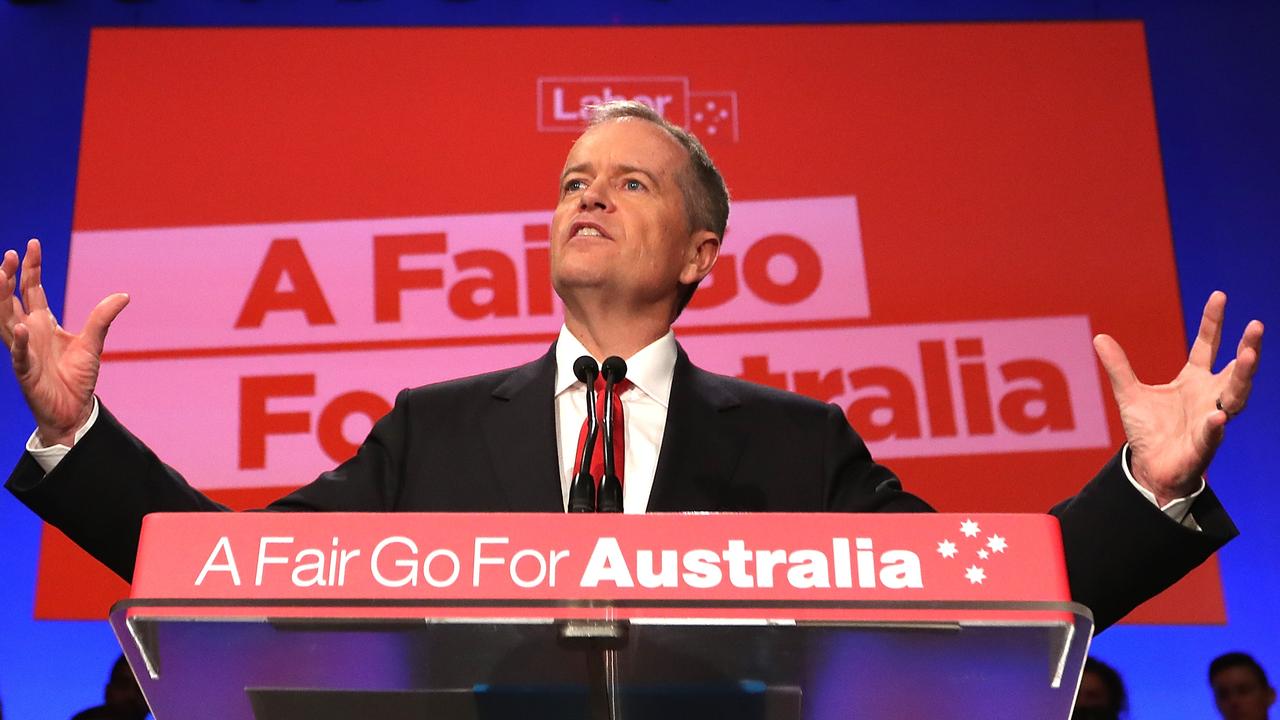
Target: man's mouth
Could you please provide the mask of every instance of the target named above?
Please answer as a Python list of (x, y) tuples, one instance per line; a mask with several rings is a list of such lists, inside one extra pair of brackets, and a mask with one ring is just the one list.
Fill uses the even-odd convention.
[(571, 227), (570, 237), (599, 237), (608, 239), (610, 236), (599, 226), (593, 223), (585, 222), (576, 222)]

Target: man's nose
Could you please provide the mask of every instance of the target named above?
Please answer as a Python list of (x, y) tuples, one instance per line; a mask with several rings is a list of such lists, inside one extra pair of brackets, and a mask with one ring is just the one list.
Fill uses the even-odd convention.
[(603, 182), (597, 181), (589, 184), (584, 190), (580, 196), (580, 206), (582, 210), (595, 209), (607, 211), (612, 208), (612, 203), (611, 196), (607, 187)]

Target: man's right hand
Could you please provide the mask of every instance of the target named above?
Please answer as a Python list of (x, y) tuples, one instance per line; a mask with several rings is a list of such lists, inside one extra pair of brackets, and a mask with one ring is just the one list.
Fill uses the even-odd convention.
[(60, 326), (49, 308), (41, 282), (41, 248), (38, 240), (31, 239), (21, 263), (21, 283), (15, 296), (20, 256), (13, 250), (5, 251), (0, 271), (0, 337), (9, 348), (16, 377), (36, 421), (40, 441), (47, 446), (55, 444), (73, 445), (75, 432), (90, 418), (105, 337), (110, 324), (128, 303), (129, 297), (124, 293), (113, 294), (102, 300), (90, 313), (81, 334), (70, 334)]

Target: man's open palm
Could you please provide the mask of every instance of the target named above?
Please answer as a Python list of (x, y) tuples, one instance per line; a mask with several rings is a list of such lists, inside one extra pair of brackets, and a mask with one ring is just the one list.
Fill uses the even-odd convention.
[(15, 251), (7, 251), (0, 266), (0, 337), (9, 348), (16, 377), (36, 420), (41, 441), (47, 444), (71, 444), (75, 432), (90, 416), (103, 346), (109, 325), (128, 303), (128, 295), (115, 293), (101, 301), (90, 314), (80, 334), (71, 334), (62, 328), (50, 310), (41, 282), (41, 249), (38, 240), (31, 239), (21, 263), (21, 283), (17, 289), (19, 258)]
[(1199, 329), (1186, 364), (1170, 383), (1150, 386), (1138, 381), (1120, 345), (1108, 335), (1098, 335), (1094, 340), (1095, 349), (1109, 377), (1131, 453), (1131, 466), (1135, 479), (1155, 495), (1160, 506), (1195, 491), (1220, 442), (1228, 419), (1244, 409), (1260, 357), (1263, 324), (1255, 319), (1248, 324), (1237, 347), (1235, 358), (1216, 374), (1211, 370), (1219, 347), (1226, 300), (1225, 294), (1216, 290), (1205, 305)]

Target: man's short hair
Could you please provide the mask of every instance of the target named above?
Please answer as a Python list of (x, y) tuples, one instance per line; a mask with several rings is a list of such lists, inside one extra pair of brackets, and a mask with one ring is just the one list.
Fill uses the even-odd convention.
[(1227, 669), (1235, 667), (1242, 667), (1251, 671), (1260, 682), (1263, 688), (1272, 689), (1263, 667), (1251, 656), (1242, 652), (1230, 652), (1219, 656), (1210, 663), (1208, 675), (1211, 685), (1215, 675)]
[[(730, 208), (730, 198), (724, 179), (702, 144), (693, 134), (669, 121), (648, 105), (632, 100), (619, 100), (593, 106), (587, 128), (592, 128), (607, 122), (627, 118), (635, 118), (651, 122), (664, 130), (684, 148), (689, 158), (688, 170), (678, 177), (686, 209), (690, 230), (709, 230), (723, 240)], [(676, 314), (680, 313), (688, 303), (697, 287), (697, 283), (682, 286), (678, 299)]]

